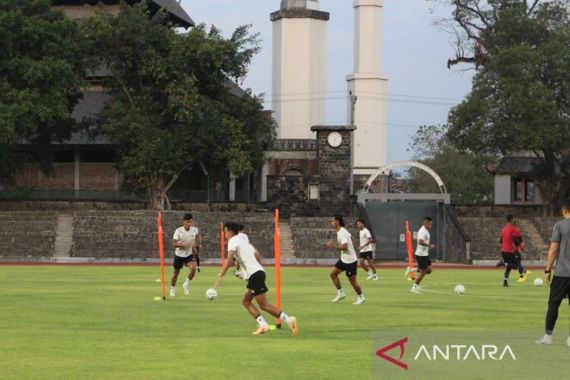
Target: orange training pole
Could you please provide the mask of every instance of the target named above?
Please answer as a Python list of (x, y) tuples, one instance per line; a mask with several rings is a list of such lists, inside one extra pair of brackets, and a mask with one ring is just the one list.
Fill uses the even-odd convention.
[[(277, 208), (275, 211), (275, 225), (274, 240), (274, 244), (275, 268), (275, 275), (276, 297), (276, 307), (281, 310), (281, 283), (280, 260), (280, 239), (279, 216), (279, 211)], [(281, 320), (278, 318), (276, 318), (276, 324), (277, 328), (281, 328)]]
[(222, 221), (220, 224), (220, 246), (221, 260), (221, 264), (223, 267), (225, 260), (225, 241), (224, 224)]
[[(406, 229), (405, 234), (406, 245), (408, 257), (408, 266), (410, 269), (414, 267), (413, 251), (412, 234), (409, 227), (409, 221), (406, 221), (405, 226)], [(415, 280), (415, 276), (413, 272), (410, 272), (409, 277), (411, 280)]]
[(158, 234), (157, 236), (158, 240), (158, 244), (160, 261), (161, 272), (162, 294), (162, 299), (165, 300), (166, 298), (165, 270), (164, 265), (164, 241), (163, 226), (162, 215), (160, 211), (157, 220)]

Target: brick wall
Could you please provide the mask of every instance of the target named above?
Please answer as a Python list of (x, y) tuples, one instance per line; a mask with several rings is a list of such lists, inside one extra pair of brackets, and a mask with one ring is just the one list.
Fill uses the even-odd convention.
[(80, 190), (105, 191), (113, 191), (118, 190), (118, 174), (114, 164), (112, 163), (80, 163)]
[(74, 190), (75, 182), (74, 183), (75, 173), (75, 168), (74, 163), (54, 163), (53, 166), (53, 175), (47, 176), (43, 174), (40, 174), (40, 180), (39, 178), (38, 188), (45, 190)]

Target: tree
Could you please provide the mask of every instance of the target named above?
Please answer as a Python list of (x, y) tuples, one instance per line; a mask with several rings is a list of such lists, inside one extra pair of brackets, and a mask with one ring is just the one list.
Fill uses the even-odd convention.
[[(486, 164), (493, 158), (478, 155), (455, 148), (449, 141), (447, 137), (448, 126), (422, 126), (411, 139), (410, 149), (414, 154), (414, 159), (418, 160), (431, 168), (439, 174), (452, 198), (453, 203), (474, 203), (489, 202), (493, 196), (493, 178), (485, 169)], [(420, 170), (413, 168), (409, 172), (409, 178), (407, 182), (407, 190), (413, 192), (439, 192), (438, 186), (430, 175)]]
[(131, 185), (149, 190), (151, 207), (162, 210), (168, 201), (167, 192), (183, 171), (196, 162), (204, 162), (212, 171), (229, 171), (238, 177), (258, 168), (262, 160), (262, 145), (273, 140), (275, 125), (263, 112), (261, 99), (246, 92), (237, 96), (233, 94), (230, 79), (237, 80), (244, 77), (251, 59), (258, 50), (257, 37), (249, 34), (247, 26), (238, 28), (229, 39), (223, 38), (219, 30), (213, 27), (208, 31), (203, 24), (184, 34), (179, 34), (168, 24), (163, 13), (159, 13), (151, 18), (145, 5), (139, 4), (132, 7), (123, 7), (117, 16), (101, 14), (86, 20), (82, 26), (83, 36), (91, 42), (90, 49), (101, 65), (108, 68), (110, 75), (104, 84), (112, 97), (97, 121), (98, 132), (108, 136), (119, 148), (119, 163)]
[(558, 200), (567, 190), (570, 183), (570, 153), (568, 146), (570, 135), (570, 25), (569, 1), (565, 0), (539, 1), (509, 0), (453, 0), (454, 10), (453, 19), (463, 32), (463, 43), (465, 55), (459, 54), (450, 64), (461, 62), (473, 62), (478, 70), (474, 77), (472, 90), (465, 100), (451, 111), (449, 117), (450, 129), (447, 137), (457, 148), (470, 151), (476, 154), (491, 154), (506, 155), (518, 152), (531, 152), (541, 160), (535, 168), (534, 174), (548, 209), (552, 212)]
[[(0, 3), (0, 94), (0, 144), (2, 152), (0, 163), (0, 178), (7, 180), (15, 174), (24, 159), (38, 160), (43, 170), (49, 172), (51, 160), (50, 144), (70, 137), (75, 125), (70, 113), (80, 98), (80, 90), (86, 70), (86, 60), (77, 24), (61, 13), (50, 10), (49, 0), (5, 0)], [(22, 150), (22, 144), (27, 147), (26, 152)]]

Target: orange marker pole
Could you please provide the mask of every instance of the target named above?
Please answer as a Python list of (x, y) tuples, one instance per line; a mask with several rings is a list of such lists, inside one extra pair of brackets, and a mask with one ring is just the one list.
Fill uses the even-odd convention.
[[(410, 269), (414, 267), (413, 251), (412, 234), (409, 227), (409, 221), (406, 221), (405, 227), (406, 229), (405, 233), (406, 245), (408, 256), (408, 266)], [(415, 278), (414, 272), (410, 272), (409, 277), (412, 280), (416, 279)]]
[(164, 256), (164, 244), (163, 223), (162, 216), (161, 212), (158, 213), (157, 224), (158, 231), (157, 236), (159, 253), (160, 261), (161, 274), (162, 294), (162, 299), (166, 301), (166, 288), (165, 279)]
[[(276, 307), (281, 310), (281, 283), (280, 246), (280, 239), (279, 216), (279, 211), (277, 208), (275, 211), (275, 221), (274, 244), (275, 270), (275, 276), (276, 298)], [(276, 318), (276, 327), (281, 329), (281, 320), (278, 318)]]
[(221, 261), (222, 268), (225, 262), (225, 239), (224, 224), (222, 221), (220, 224), (220, 245)]

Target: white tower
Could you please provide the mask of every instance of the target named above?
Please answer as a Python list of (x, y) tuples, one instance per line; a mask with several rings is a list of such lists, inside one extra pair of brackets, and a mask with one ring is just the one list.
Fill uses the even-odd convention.
[(320, 11), (318, 0), (282, 0), (280, 10), (271, 14), (271, 20), (273, 24), (273, 63), (272, 108), (279, 127), (278, 138), (285, 139), (314, 139), (314, 133), (310, 131), (311, 126), (325, 124), (326, 72), (326, 58), (327, 24), (329, 13)]
[(354, 138), (354, 176), (373, 174), (373, 169), (385, 164), (387, 159), (386, 145), (387, 131), (386, 125), (387, 121), (386, 107), (387, 77), (381, 73), (381, 14), (384, 0), (354, 0), (353, 5), (355, 12), (355, 55), (354, 74), (347, 76), (348, 89), (352, 94), (352, 99), (349, 95), (348, 112), (348, 123), (356, 126)]

